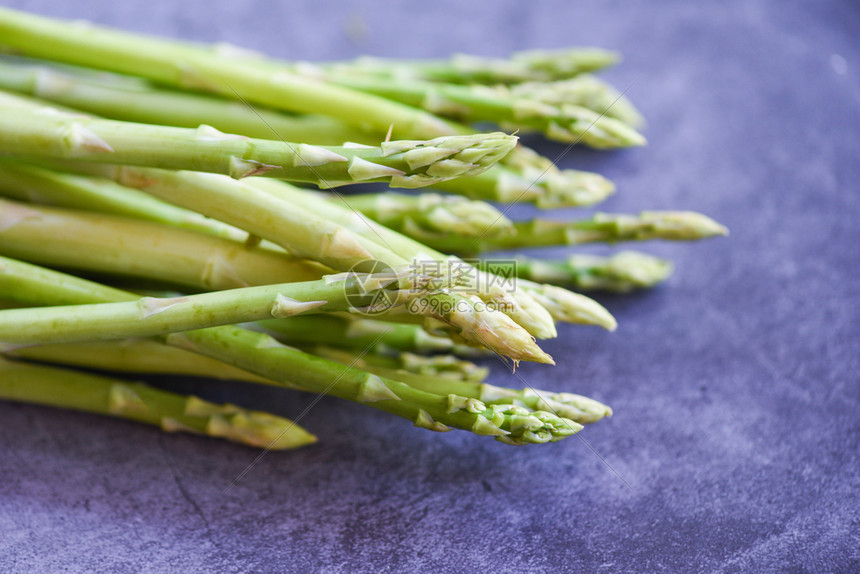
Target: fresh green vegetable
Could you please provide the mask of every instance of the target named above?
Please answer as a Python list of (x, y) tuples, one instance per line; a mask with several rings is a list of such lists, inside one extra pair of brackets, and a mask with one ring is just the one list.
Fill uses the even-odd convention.
[(157, 426), (166, 432), (187, 432), (221, 438), (255, 447), (278, 450), (291, 449), (315, 443), (317, 438), (291, 421), (265, 412), (254, 411), (231, 405), (218, 405), (193, 396), (185, 396), (157, 389), (144, 384), (99, 376), (82, 372), (10, 361), (0, 358), (0, 399), (76, 410), (121, 418)]
[(515, 259), (515, 269), (518, 277), (538, 282), (564, 286), (585, 291), (606, 291), (624, 293), (638, 289), (652, 287), (668, 278), (674, 269), (671, 261), (646, 254), (632, 251), (623, 251), (610, 256), (603, 256), (580, 254), (571, 255), (561, 261), (551, 261), (520, 256)]
[(451, 235), (433, 238), (427, 237), (427, 243), (438, 249), (466, 255), (491, 251), (562, 245), (574, 245), (599, 242), (614, 243), (623, 241), (672, 240), (696, 240), (726, 235), (728, 232), (726, 228), (705, 215), (693, 212), (675, 211), (649, 211), (637, 215), (598, 213), (590, 219), (569, 221), (538, 219), (514, 223), (514, 234), (485, 235), (476, 239)]

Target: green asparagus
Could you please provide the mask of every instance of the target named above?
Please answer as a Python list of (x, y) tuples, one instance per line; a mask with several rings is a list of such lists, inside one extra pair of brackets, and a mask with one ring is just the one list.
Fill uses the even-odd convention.
[(184, 169), (229, 175), (236, 179), (257, 175), (313, 183), (323, 187), (332, 187), (351, 183), (386, 182), (395, 187), (422, 187), (447, 179), (480, 173), (510, 152), (517, 139), (499, 132), (493, 134), (448, 136), (425, 141), (400, 141), (384, 142), (377, 147), (355, 146), (326, 147), (259, 139), (224, 133), (204, 124), (197, 129), (180, 128), (25, 111), (0, 115), (0, 152), (35, 158), (62, 159), (174, 169)]
[(396, 280), (390, 276), (378, 277), (371, 276), (361, 280), (353, 278), (337, 281), (324, 280), (244, 288), (172, 298), (146, 297), (126, 302), (0, 310), (0, 345), (38, 344), (77, 341), (88, 341), (134, 337), (147, 337), (220, 325), (228, 325), (274, 317), (283, 318), (307, 312), (346, 311), (357, 303), (373, 301), (375, 292)]
[(540, 219), (514, 223), (515, 233), (475, 239), (465, 238), (450, 235), (436, 238), (426, 238), (426, 242), (437, 249), (467, 255), (491, 251), (562, 245), (574, 245), (598, 242), (614, 243), (622, 241), (669, 240), (695, 240), (725, 235), (729, 232), (724, 226), (699, 213), (680, 211), (650, 211), (638, 215), (598, 213), (588, 220), (564, 221)]
[(81, 372), (10, 361), (0, 358), (0, 399), (77, 410), (127, 419), (157, 426), (168, 432), (187, 432), (221, 438), (255, 447), (279, 450), (296, 448), (315, 443), (317, 438), (289, 420), (263, 412), (244, 409), (233, 405), (218, 405), (193, 396), (185, 396), (156, 389), (144, 384), (109, 378)]
[(349, 61), (321, 65), (330, 73), (372, 75), (397, 80), (402, 78), (465, 84), (481, 83), (490, 85), (501, 84), (513, 84), (532, 81), (542, 82), (568, 78), (586, 72), (594, 71), (616, 64), (621, 57), (615, 52), (594, 48), (570, 48), (561, 50), (536, 50), (516, 52), (506, 59), (488, 58), (465, 54), (457, 54), (445, 60), (400, 60), (364, 57)]
[(562, 104), (555, 105), (523, 96), (503, 86), (488, 87), (475, 85), (469, 86), (412, 81), (343, 76), (334, 76), (328, 80), (345, 87), (373, 94), (424, 109), (430, 112), (470, 124), (480, 122), (492, 122), (508, 128), (542, 132), (547, 138), (568, 143), (581, 143), (600, 149), (643, 145), (646, 139), (633, 128), (617, 119), (565, 100)]
[(638, 289), (651, 287), (667, 279), (674, 269), (671, 261), (646, 254), (632, 251), (623, 251), (611, 256), (602, 256), (582, 254), (572, 255), (561, 261), (552, 261), (518, 256), (515, 263), (517, 276), (524, 279), (587, 291), (606, 291), (624, 293)]

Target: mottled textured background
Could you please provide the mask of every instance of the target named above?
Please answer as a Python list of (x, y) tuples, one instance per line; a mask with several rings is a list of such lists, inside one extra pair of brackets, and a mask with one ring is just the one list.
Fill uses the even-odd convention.
[[(467, 572), (579, 571), (590, 572), (860, 572), (858, 508), (858, 372), (860, 365), (858, 314), (860, 133), (860, 12), (855, 2), (735, 1), (716, 3), (532, 2), (295, 2), (88, 0), (72, 2), (5, 0), (4, 5), (165, 35), (236, 43), (288, 58), (329, 59), (360, 55), (431, 57), (458, 51), (500, 56), (516, 49), (584, 44), (620, 49), (626, 61), (606, 75), (636, 102), (648, 119), (649, 147), (619, 152), (571, 151), (561, 164), (600, 171), (617, 181), (619, 193), (604, 205), (608, 211), (678, 208), (701, 210), (731, 227), (732, 237), (703, 243), (646, 246), (677, 261), (678, 270), (669, 283), (652, 293), (602, 299), (621, 322), (616, 334), (566, 326), (546, 347), (560, 362), (557, 368), (524, 365), (520, 373), (532, 386), (585, 393), (612, 404), (617, 415), (560, 444), (518, 449), (460, 432), (438, 435), (365, 407), (326, 397), (301, 422), (320, 436), (320, 444), (294, 453), (269, 453), (230, 491), (224, 489), (257, 455), (250, 449), (192, 436), (171, 436), (130, 423), (33, 407), (0, 404), (0, 570), (19, 572), (96, 571), (109, 572)], [(224, 383), (201, 385), (179, 380), (170, 386), (295, 417), (314, 397)], [(498, 369), (497, 380), (514, 386), (520, 381)], [(554, 157), (564, 147), (542, 143), (541, 150)]]

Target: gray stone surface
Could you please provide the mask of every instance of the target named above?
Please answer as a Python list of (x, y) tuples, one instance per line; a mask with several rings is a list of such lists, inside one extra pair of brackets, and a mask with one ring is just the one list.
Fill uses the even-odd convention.
[[(81, 1), (71, 3), (7, 0), (6, 5), (64, 17), (80, 17), (148, 32), (212, 41), (226, 40), (286, 57), (320, 59), (357, 55), (442, 56), (455, 50), (500, 56), (513, 49), (591, 44), (623, 50), (626, 62), (607, 75), (639, 105), (649, 120), (648, 148), (606, 154), (573, 149), (561, 163), (603, 172), (617, 181), (620, 192), (605, 205), (606, 210), (677, 208), (701, 210), (731, 227), (731, 238), (694, 245), (655, 245), (652, 250), (676, 259), (679, 270), (668, 284), (651, 294), (603, 298), (622, 324), (615, 334), (568, 326), (546, 348), (560, 361), (558, 369), (524, 365), (520, 373), (533, 386), (585, 393), (611, 403), (617, 415), (558, 445), (517, 449), (462, 433), (434, 434), (361, 406), (324, 398), (302, 422), (321, 437), (321, 444), (294, 453), (269, 453), (231, 490), (227, 486), (257, 455), (249, 449), (195, 437), (169, 436), (133, 424), (33, 407), (0, 404), (0, 570), (14, 572), (543, 572), (860, 572), (858, 509), (858, 340), (860, 85), (860, 13), (853, 3), (733, 1), (710, 4), (683, 2), (431, 2), (411, 9), (399, 2)], [(209, 385), (174, 380), (169, 386), (296, 417), (313, 398), (308, 396), (222, 383)], [(515, 386), (519, 381), (497, 369), (498, 380)], [(541, 149), (553, 157), (564, 147), (544, 144)]]

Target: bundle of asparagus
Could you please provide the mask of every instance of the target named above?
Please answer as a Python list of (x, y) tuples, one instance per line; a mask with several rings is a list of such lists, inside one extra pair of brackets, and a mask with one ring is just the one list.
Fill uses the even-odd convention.
[[(468, 359), (490, 351), (511, 361), (554, 362), (535, 341), (557, 336), (557, 321), (616, 328), (614, 317), (593, 299), (567, 289), (625, 291), (656, 285), (672, 272), (670, 262), (628, 250), (606, 258), (576, 253), (563, 262), (525, 257), (500, 262), (487, 252), (542, 246), (655, 239), (690, 240), (724, 234), (726, 229), (703, 215), (687, 212), (644, 212), (640, 215), (602, 214), (576, 221), (513, 221), (488, 201), (533, 203), (540, 207), (591, 205), (613, 193), (613, 184), (598, 174), (560, 169), (504, 132), (479, 133), (473, 124), (491, 122), (506, 130), (537, 131), (552, 139), (602, 148), (642, 145), (640, 114), (621, 94), (589, 73), (616, 62), (615, 53), (593, 49), (517, 53), (504, 61), (459, 55), (443, 61), (360, 60), (318, 64), (280, 61), (225, 45), (206, 46), (147, 37), (0, 9), (0, 116), (0, 328), (0, 398), (101, 413), (268, 448), (292, 448), (314, 442), (313, 434), (282, 418), (90, 373), (94, 371), (215, 377), (332, 395), (378, 408), (435, 432), (459, 428), (515, 445), (557, 441), (612, 413), (607, 406), (581, 395), (505, 387), (484, 382), (489, 372)], [(457, 195), (313, 191), (293, 184), (313, 184), (322, 190), (378, 181), (395, 188), (433, 187)]]

